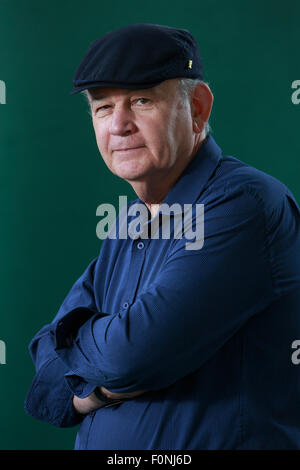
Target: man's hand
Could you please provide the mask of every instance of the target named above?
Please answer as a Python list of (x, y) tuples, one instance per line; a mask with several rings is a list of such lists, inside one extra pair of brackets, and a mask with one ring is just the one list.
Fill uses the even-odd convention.
[[(77, 412), (81, 414), (87, 414), (102, 407), (103, 405), (107, 405), (107, 403), (102, 401), (98, 399), (98, 398), (93, 391), (88, 397), (84, 398), (80, 398), (74, 394), (73, 399), (73, 405)], [(107, 398), (111, 400), (112, 404), (120, 403), (122, 400), (122, 398), (132, 398), (136, 396), (140, 395), (147, 391), (147, 390), (125, 393), (115, 393), (111, 392), (101, 385), (99, 388), (102, 394)]]
[(109, 390), (102, 386), (99, 387), (101, 393), (107, 398), (110, 399), (116, 399), (121, 400), (124, 398), (132, 398), (142, 394), (150, 390), (144, 390), (126, 393), (118, 393), (110, 392)]
[(101, 402), (96, 396), (93, 391), (88, 397), (84, 398), (80, 398), (74, 394), (73, 399), (73, 405), (77, 412), (81, 414), (87, 414), (103, 406), (104, 402)]

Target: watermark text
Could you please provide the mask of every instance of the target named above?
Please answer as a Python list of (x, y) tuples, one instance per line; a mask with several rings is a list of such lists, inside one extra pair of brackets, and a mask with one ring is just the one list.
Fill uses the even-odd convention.
[(0, 365), (2, 364), (6, 364), (6, 345), (4, 341), (2, 340), (0, 340)]
[(0, 80), (0, 104), (6, 104), (6, 85), (4, 81), (2, 80)]
[(300, 340), (294, 340), (291, 345), (291, 348), (296, 350), (292, 353), (291, 358), (292, 362), (294, 365), (298, 365), (300, 362)]
[(298, 105), (300, 102), (300, 80), (294, 80), (291, 85), (291, 88), (296, 90), (292, 93), (291, 97), (291, 100), (293, 104)]
[(182, 238), (186, 239), (185, 250), (200, 250), (204, 244), (204, 204), (184, 204), (174, 203), (171, 205), (164, 203), (160, 204), (157, 214), (149, 219), (149, 211), (144, 203), (134, 203), (127, 208), (127, 196), (119, 196), (119, 215), (117, 219), (117, 211), (112, 204), (104, 203), (99, 205), (96, 211), (96, 215), (102, 217), (96, 227), (96, 234), (99, 239), (103, 240), (107, 238), (114, 239), (140, 238), (163, 239), (178, 239)]

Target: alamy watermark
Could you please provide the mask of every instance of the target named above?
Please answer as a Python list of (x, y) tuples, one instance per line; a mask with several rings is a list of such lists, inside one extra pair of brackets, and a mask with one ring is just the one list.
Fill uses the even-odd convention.
[(158, 239), (185, 238), (185, 249), (190, 250), (200, 250), (204, 244), (204, 204), (185, 204), (173, 203), (171, 206), (163, 202), (159, 207), (157, 214), (149, 221), (149, 213), (145, 204), (141, 203), (133, 203), (127, 210), (127, 196), (119, 196), (119, 216), (117, 219), (117, 212), (115, 208), (112, 204), (106, 203), (100, 204), (97, 208), (96, 215), (102, 217), (96, 227), (96, 233), (98, 238), (102, 240), (109, 238), (113, 239), (144, 238)]
[(291, 88), (296, 90), (292, 93), (291, 97), (291, 100), (293, 104), (298, 105), (300, 102), (300, 80), (294, 80), (291, 85)]
[(298, 365), (300, 362), (300, 340), (294, 340), (292, 344), (291, 343), (291, 348), (296, 350), (292, 353), (291, 357), (291, 360), (294, 365)]
[[(0, 340), (0, 365), (2, 364), (6, 364), (6, 345), (4, 341), (2, 340)], [(0, 80), (0, 104), (6, 104), (6, 85), (4, 81), (2, 80)]]
[(0, 80), (0, 104), (6, 104), (6, 85), (4, 81), (2, 80)]
[(4, 341), (2, 340), (0, 340), (0, 365), (2, 364), (6, 364), (6, 345)]

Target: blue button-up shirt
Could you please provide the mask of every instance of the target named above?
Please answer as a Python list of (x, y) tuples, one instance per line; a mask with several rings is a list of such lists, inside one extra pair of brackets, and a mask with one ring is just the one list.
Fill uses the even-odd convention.
[[(199, 249), (187, 249), (185, 236), (165, 238), (153, 238), (144, 236), (121, 238), (107, 237), (103, 242), (99, 256), (93, 260), (71, 289), (53, 321), (36, 334), (29, 347), (37, 372), (26, 398), (25, 407), (29, 414), (57, 426), (72, 426), (80, 423), (75, 445), (79, 449), (300, 449), (300, 366), (292, 362), (293, 344), (300, 336), (300, 210), (289, 189), (276, 179), (230, 156), (225, 156), (210, 135), (162, 202), (169, 204), (204, 204), (204, 239)], [(149, 391), (118, 404), (101, 408), (82, 417), (73, 409), (72, 396), (86, 397), (100, 384), (113, 392)], [(150, 217), (142, 226), (150, 226), (152, 222)], [(128, 207), (142, 200), (129, 202)]]

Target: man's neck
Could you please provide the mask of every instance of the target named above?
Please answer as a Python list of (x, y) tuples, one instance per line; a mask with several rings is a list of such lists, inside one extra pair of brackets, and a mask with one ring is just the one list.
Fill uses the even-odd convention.
[(174, 169), (171, 175), (169, 170), (167, 174), (161, 174), (159, 179), (153, 180), (155, 179), (151, 178), (151, 182), (145, 181), (138, 181), (130, 182), (134, 190), (138, 196), (146, 205), (151, 213), (152, 218), (156, 215), (163, 200), (170, 190), (176, 183), (182, 174), (185, 169), (193, 159), (200, 148), (204, 143), (207, 140), (208, 136), (206, 136), (196, 145), (191, 154), (190, 158), (186, 160), (184, 166), (179, 167), (179, 170)]

